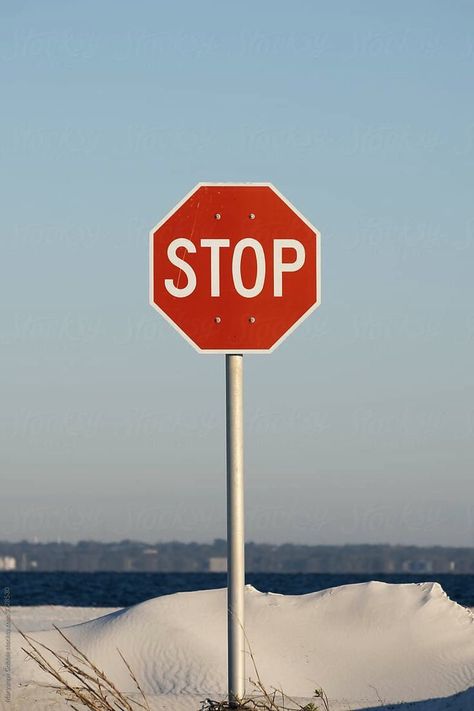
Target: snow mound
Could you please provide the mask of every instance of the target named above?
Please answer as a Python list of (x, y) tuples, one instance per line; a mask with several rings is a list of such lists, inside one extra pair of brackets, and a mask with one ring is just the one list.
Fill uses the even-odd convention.
[[(246, 630), (249, 644), (260, 676), (267, 688), (276, 687), (295, 697), (311, 697), (315, 688), (323, 687), (336, 708), (365, 708), (387, 704), (426, 701), (409, 707), (415, 709), (474, 709), (474, 658), (474, 617), (471, 612), (450, 600), (438, 583), (398, 584), (371, 582), (343, 586), (301, 596), (288, 596), (260, 592), (250, 586), (246, 586)], [(222, 698), (226, 691), (226, 589), (168, 595), (150, 600), (74, 626), (63, 627), (65, 634), (125, 691), (133, 690), (133, 684), (116, 650), (123, 652), (147, 694), (159, 695), (190, 695), (201, 698)], [(12, 664), (15, 682), (45, 681), (44, 677), (20, 650), (21, 640), (12, 635)], [(34, 632), (33, 638), (55, 649), (67, 648), (55, 630)], [(255, 680), (256, 672), (249, 657), (246, 675)]]

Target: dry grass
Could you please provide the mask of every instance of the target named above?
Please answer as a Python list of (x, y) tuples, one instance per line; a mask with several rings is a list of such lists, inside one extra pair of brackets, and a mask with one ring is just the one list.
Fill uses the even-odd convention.
[(27, 645), (21, 648), (40, 668), (54, 679), (56, 683), (47, 686), (61, 694), (75, 711), (80, 711), (75, 704), (80, 703), (84, 707), (93, 711), (151, 711), (150, 707), (143, 691), (133, 671), (120, 650), (117, 651), (127, 669), (139, 695), (139, 700), (133, 699), (121, 692), (102, 670), (97, 667), (58, 627), (53, 626), (70, 648), (68, 652), (58, 652), (18, 630)]
[(249, 694), (237, 703), (233, 704), (226, 701), (217, 701), (210, 699), (206, 699), (201, 706), (201, 711), (330, 711), (329, 702), (325, 692), (321, 689), (315, 690), (313, 697), (314, 700), (306, 704), (302, 704), (286, 694), (280, 689), (273, 689), (270, 693), (261, 683), (250, 680), (255, 690), (253, 694)]
[[(44, 672), (54, 679), (54, 684), (44, 685), (62, 695), (74, 711), (81, 711), (76, 704), (91, 711), (152, 711), (137, 677), (121, 652), (117, 650), (137, 690), (139, 699), (133, 699), (119, 690), (106, 674), (57, 627), (53, 626), (69, 647), (69, 651), (59, 652), (17, 630), (27, 644), (22, 649)], [(249, 679), (255, 691), (234, 703), (209, 699), (202, 702), (200, 711), (330, 711), (328, 697), (322, 689), (316, 689), (311, 702), (303, 705), (279, 689), (267, 690), (260, 677), (252, 651), (248, 653), (253, 664), (256, 680)]]

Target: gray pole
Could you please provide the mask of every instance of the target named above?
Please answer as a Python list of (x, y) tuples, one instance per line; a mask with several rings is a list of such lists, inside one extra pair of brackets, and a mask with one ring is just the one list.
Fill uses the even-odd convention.
[(244, 610), (245, 565), (244, 544), (244, 495), (243, 472), (243, 355), (227, 355), (226, 356), (226, 433), (227, 455), (227, 531), (228, 565), (228, 687), (229, 704), (235, 704), (245, 695), (245, 655)]

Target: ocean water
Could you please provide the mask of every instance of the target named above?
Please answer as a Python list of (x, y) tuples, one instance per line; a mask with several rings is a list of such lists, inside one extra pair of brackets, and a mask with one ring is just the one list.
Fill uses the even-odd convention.
[[(0, 572), (0, 588), (4, 591), (3, 597), (9, 596), (10, 605), (54, 605), (116, 607), (129, 606), (150, 598), (177, 592), (226, 587), (226, 575), (218, 573), (141, 573), (99, 572), (95, 573), (55, 572)], [(261, 591), (288, 594), (303, 594), (341, 585), (378, 580), (391, 583), (423, 582), (432, 581), (439, 582), (450, 598), (465, 606), (474, 607), (474, 575), (437, 574), (423, 575), (394, 574), (388, 575), (308, 574), (248, 573), (245, 581)]]

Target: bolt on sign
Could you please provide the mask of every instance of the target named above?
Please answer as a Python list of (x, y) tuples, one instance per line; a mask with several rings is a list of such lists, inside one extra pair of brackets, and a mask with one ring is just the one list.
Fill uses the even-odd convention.
[(270, 184), (222, 184), (200, 183), (150, 232), (150, 302), (198, 351), (205, 353), (263, 353), (272, 351), (319, 305), (320, 297), (319, 251), (320, 239), (318, 231)]

